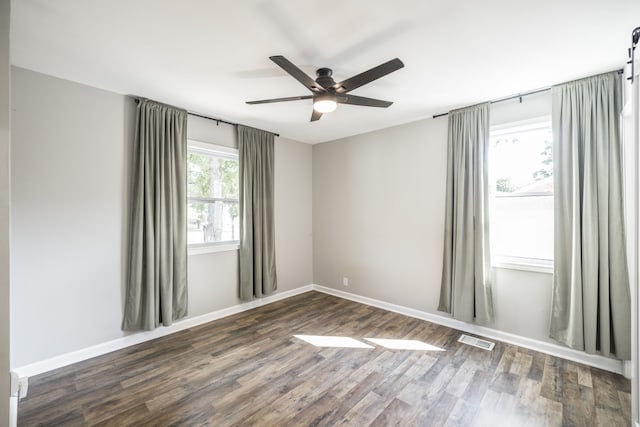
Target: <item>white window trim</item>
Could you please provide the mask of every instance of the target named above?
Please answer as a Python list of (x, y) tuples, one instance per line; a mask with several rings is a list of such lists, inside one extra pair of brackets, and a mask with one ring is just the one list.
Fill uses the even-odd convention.
[(208, 142), (191, 139), (188, 139), (187, 144), (188, 150), (197, 151), (201, 150), (208, 154), (222, 155), (220, 156), (227, 157), (224, 155), (231, 155), (232, 158), (238, 158), (238, 149), (236, 148), (226, 146)]
[(204, 244), (194, 244), (188, 245), (188, 256), (198, 255), (212, 253), (232, 251), (238, 251), (240, 246), (239, 241), (227, 241), (223, 242), (215, 242)]
[(493, 125), (490, 128), (490, 136), (499, 136), (508, 135), (513, 133), (517, 133), (529, 130), (541, 129), (550, 126), (552, 120), (550, 115), (543, 115), (545, 116), (540, 116), (529, 119), (509, 122)]
[[(237, 160), (239, 161), (238, 150), (237, 148), (230, 147), (208, 142), (192, 139), (187, 139), (187, 152), (199, 152), (204, 154), (213, 155), (220, 157)], [(187, 244), (188, 256), (220, 252), (239, 250), (239, 240), (226, 241), (203, 243)]]
[(492, 197), (497, 198), (506, 198), (529, 197), (540, 197), (551, 196), (554, 194), (551, 192), (528, 192), (526, 193), (518, 193), (512, 194), (514, 193), (495, 194), (494, 193)]
[(547, 259), (526, 258), (518, 257), (494, 255), (491, 260), (491, 267), (496, 268), (509, 269), (527, 271), (551, 274), (553, 274), (553, 260)]

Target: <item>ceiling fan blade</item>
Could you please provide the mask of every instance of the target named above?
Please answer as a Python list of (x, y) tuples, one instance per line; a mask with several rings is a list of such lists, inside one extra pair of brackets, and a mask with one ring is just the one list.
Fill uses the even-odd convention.
[(313, 109), (312, 111), (311, 122), (319, 120), (322, 117), (323, 113), (321, 113)]
[(294, 101), (299, 100), (312, 99), (314, 95), (306, 95), (304, 96), (299, 96), (291, 97), (279, 98), (262, 100), (252, 101), (247, 101), (246, 104), (254, 105), (255, 104), (259, 104), (272, 103), (279, 102)]
[(271, 56), (270, 59), (279, 66), (285, 71), (301, 83), (306, 87), (313, 92), (317, 93), (326, 92), (326, 89), (317, 83), (303, 71), (284, 57), (285, 56)]
[(338, 103), (355, 105), (364, 106), (375, 107), (386, 108), (393, 104), (393, 102), (376, 99), (366, 97), (362, 97), (353, 95), (345, 95), (342, 97), (337, 97), (336, 99)]
[(332, 87), (339, 93), (346, 93), (382, 77), (404, 67), (403, 63), (400, 59), (396, 58), (389, 61), (336, 84)]

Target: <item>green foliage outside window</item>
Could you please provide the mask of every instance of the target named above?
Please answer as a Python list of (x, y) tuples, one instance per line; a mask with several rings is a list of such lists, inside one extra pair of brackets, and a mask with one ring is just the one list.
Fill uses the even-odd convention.
[[(188, 152), (187, 183), (188, 187), (187, 192), (189, 198), (218, 199), (230, 199), (237, 200), (239, 192), (238, 183), (238, 160), (230, 159), (194, 152)], [(194, 201), (189, 204), (191, 213), (198, 217), (195, 223), (197, 227), (203, 226), (210, 227), (213, 220), (212, 211), (214, 205), (224, 204), (226, 212), (231, 216), (232, 224), (235, 224), (235, 220), (239, 214), (238, 203), (234, 203), (219, 201), (204, 201), (198, 202)], [(236, 231), (234, 226), (232, 238), (236, 239)]]
[(543, 160), (540, 162), (546, 166), (539, 170), (534, 172), (533, 176), (536, 181), (541, 180), (545, 178), (549, 177), (553, 175), (552, 145), (550, 141), (546, 139), (544, 151), (539, 154), (543, 157)]

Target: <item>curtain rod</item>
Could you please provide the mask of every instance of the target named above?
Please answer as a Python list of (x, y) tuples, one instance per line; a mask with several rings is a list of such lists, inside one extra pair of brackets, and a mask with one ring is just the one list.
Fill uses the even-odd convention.
[[(203, 118), (209, 120), (215, 121), (217, 124), (222, 123), (227, 124), (233, 126), (237, 126), (240, 124), (227, 121), (209, 116), (194, 112), (190, 111), (187, 111), (187, 114), (193, 116)], [(277, 133), (271, 132), (272, 131), (268, 131), (261, 129), (257, 129), (266, 132), (278, 137), (281, 136)]]
[[(222, 119), (216, 118), (199, 113), (187, 110), (187, 114), (193, 116), (203, 118), (209, 120), (215, 121), (217, 124), (222, 123), (227, 124), (233, 126), (237, 126), (240, 124), (227, 121)], [(134, 102), (139, 103), (142, 97), (133, 96)], [(279, 137), (281, 136), (277, 133), (272, 132), (260, 129), (257, 129), (269, 133), (273, 134), (275, 136)], [(179, 108), (178, 106), (174, 108)]]
[[(522, 97), (544, 92), (551, 90), (551, 86), (548, 87), (545, 87), (521, 93), (515, 95), (511, 95), (489, 101), (490, 104), (492, 104), (519, 98), (522, 103)], [(434, 119), (439, 117), (446, 116), (450, 113), (448, 112), (437, 114), (432, 116)], [(622, 69), (617, 69), (618, 74), (621, 74), (625, 71)]]
[[(492, 104), (510, 100), (520, 98), (531, 95), (539, 93), (545, 92), (551, 89), (551, 87), (542, 88), (509, 96), (489, 101), (490, 104)], [(437, 114), (431, 118), (436, 118), (444, 116), (448, 116), (449, 112)]]

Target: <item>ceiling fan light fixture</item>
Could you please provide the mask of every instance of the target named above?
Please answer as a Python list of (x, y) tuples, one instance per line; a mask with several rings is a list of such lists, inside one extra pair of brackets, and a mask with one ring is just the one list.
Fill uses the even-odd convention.
[(322, 96), (317, 96), (314, 100), (313, 108), (320, 113), (327, 113), (332, 112), (337, 108), (337, 103), (334, 97), (327, 95), (320, 95)]

